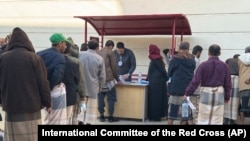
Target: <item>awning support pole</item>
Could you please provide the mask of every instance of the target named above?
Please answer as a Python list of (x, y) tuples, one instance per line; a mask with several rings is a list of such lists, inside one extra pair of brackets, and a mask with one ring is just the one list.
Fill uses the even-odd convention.
[(85, 34), (84, 32), (85, 36), (84, 39), (84, 43), (87, 43), (87, 20), (85, 20)]
[(172, 45), (171, 54), (174, 55), (175, 49), (175, 28), (176, 18), (174, 18), (173, 23), (172, 36)]

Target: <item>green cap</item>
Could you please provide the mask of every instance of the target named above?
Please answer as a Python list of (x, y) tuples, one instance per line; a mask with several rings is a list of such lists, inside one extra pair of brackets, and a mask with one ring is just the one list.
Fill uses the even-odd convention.
[(51, 43), (54, 44), (61, 42), (65, 42), (70, 43), (63, 35), (62, 33), (54, 33), (50, 38)]

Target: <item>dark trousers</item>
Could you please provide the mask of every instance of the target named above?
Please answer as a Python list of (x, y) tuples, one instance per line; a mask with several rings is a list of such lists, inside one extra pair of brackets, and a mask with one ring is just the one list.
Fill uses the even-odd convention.
[(105, 104), (105, 97), (107, 94), (108, 108), (108, 112), (110, 116), (113, 116), (114, 111), (114, 107), (115, 103), (117, 100), (116, 95), (116, 91), (115, 87), (113, 88), (109, 91), (105, 92), (100, 92), (98, 95), (98, 110), (101, 115), (104, 115), (105, 109), (104, 110)]

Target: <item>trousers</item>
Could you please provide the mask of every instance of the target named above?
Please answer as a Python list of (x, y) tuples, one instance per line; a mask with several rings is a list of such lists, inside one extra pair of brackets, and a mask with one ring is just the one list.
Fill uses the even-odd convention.
[(116, 90), (114, 86), (110, 91), (102, 92), (101, 91), (98, 95), (98, 110), (101, 115), (103, 115), (105, 111), (105, 98), (107, 95), (108, 111), (109, 115), (111, 115), (112, 116), (114, 112), (114, 107), (115, 103), (117, 100), (116, 94)]

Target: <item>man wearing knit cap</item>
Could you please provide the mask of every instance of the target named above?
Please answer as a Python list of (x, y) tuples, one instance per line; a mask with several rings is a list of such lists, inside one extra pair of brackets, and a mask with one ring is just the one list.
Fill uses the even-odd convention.
[(66, 119), (67, 115), (66, 110), (66, 92), (64, 83), (62, 82), (64, 74), (65, 68), (65, 59), (63, 53), (65, 52), (66, 46), (67, 48), (66, 43), (70, 43), (63, 35), (62, 33), (55, 33), (51, 35), (50, 40), (52, 45), (53, 46), (49, 48), (41, 51), (37, 53), (37, 54), (41, 56), (44, 62), (47, 69), (47, 79), (49, 80), (50, 84), (51, 95), (52, 103), (52, 110), (48, 119), (46, 119), (46, 123), (44, 124), (66, 124), (67, 120)]
[(250, 101), (250, 89), (248, 81), (249, 81), (250, 75), (250, 46), (249, 46), (245, 48), (245, 53), (240, 54), (240, 55), (238, 58), (239, 76), (239, 87), (240, 105), (240, 111), (239, 109), (240, 115), (240, 120), (239, 118), (240, 124), (244, 124), (244, 119), (246, 115), (246, 114), (250, 113), (250, 109), (249, 105)]

